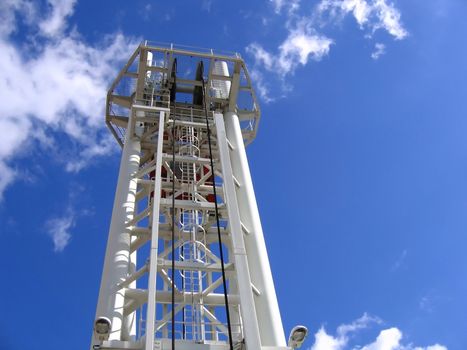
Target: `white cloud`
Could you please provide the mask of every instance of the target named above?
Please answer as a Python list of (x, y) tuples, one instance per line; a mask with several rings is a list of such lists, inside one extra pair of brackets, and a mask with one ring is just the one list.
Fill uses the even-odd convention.
[(345, 10), (349, 12), (351, 11), (353, 14), (359, 25), (361, 26), (368, 21), (368, 17), (371, 11), (371, 9), (367, 2), (362, 0), (345, 0), (342, 5)]
[(393, 327), (388, 329), (382, 330), (374, 342), (363, 347), (361, 350), (395, 350), (400, 349), (400, 341), (402, 337), (402, 333), (398, 328)]
[(270, 96), (270, 92), (268, 86), (265, 84), (264, 79), (262, 73), (255, 69), (254, 69), (250, 71), (250, 75), (251, 79), (255, 82), (256, 90), (259, 95), (264, 102), (269, 103), (275, 100), (274, 98)]
[(399, 10), (395, 8), (393, 4), (389, 4), (384, 0), (376, 0), (373, 5), (373, 7), (377, 14), (379, 21), (374, 24), (374, 29), (384, 28), (392, 35), (397, 39), (401, 40), (401, 39), (405, 38), (408, 34), (406, 30), (402, 25), (400, 19), (400, 14)]
[(107, 38), (106, 44), (99, 48), (88, 46), (76, 36), (64, 37), (57, 41), (47, 42), (39, 56), (28, 60), (23, 57), (21, 52), (9, 42), (0, 41), (0, 51), (4, 53), (0, 58), (0, 66), (3, 70), (0, 74), (0, 88), (3, 92), (2, 97), (6, 103), (0, 107), (2, 114), (12, 118), (31, 116), (45, 123), (58, 127), (60, 123), (64, 121), (63, 127), (70, 126), (65, 132), (75, 137), (81, 135), (86, 124), (98, 125), (103, 118), (101, 113), (104, 107), (105, 95), (108, 82), (108, 76), (114, 73), (114, 63), (130, 52), (130, 48), (123, 35), (117, 34), (113, 39)]
[(333, 42), (332, 40), (322, 35), (309, 34), (304, 31), (298, 30), (296, 31), (292, 31), (284, 42), (280, 45), (279, 49), (280, 53), (278, 58), (278, 62), (280, 70), (283, 74), (286, 74), (294, 71), (298, 63), (306, 65), (310, 57), (317, 62), (329, 53), (330, 47)]
[(388, 3), (387, 0), (322, 0), (317, 6), (317, 14), (321, 16), (327, 14), (334, 20), (337, 18), (342, 18), (346, 15), (351, 13), (362, 29), (369, 28), (372, 33), (379, 29), (384, 29), (397, 40), (403, 39), (409, 34), (402, 24), (400, 18), (400, 11), (392, 3)]
[(73, 185), (69, 187), (68, 198), (64, 213), (61, 215), (54, 215), (46, 221), (44, 225), (47, 235), (52, 239), (54, 252), (62, 252), (69, 244), (73, 236), (72, 231), (75, 227), (79, 218), (80, 217), (93, 215), (93, 209), (86, 205), (86, 208), (77, 210), (76, 205), (80, 203), (79, 198), (85, 190), (85, 187)]
[(428, 313), (433, 313), (440, 305), (441, 304), (447, 301), (446, 297), (442, 297), (435, 289), (429, 291), (424, 295), (420, 298), (418, 305), (421, 311)]
[[(15, 172), (12, 168), (8, 166), (6, 160), (11, 156), (17, 152), (20, 152), (19, 147), (26, 139), (31, 130), (31, 123), (26, 119), (12, 117), (10, 118), (1, 114), (0, 115), (0, 130), (2, 130), (2, 136), (0, 139), (0, 201), (3, 197), (3, 193), (7, 186), (15, 180)], [(0, 75), (2, 67), (1, 60), (0, 62)], [(0, 112), (2, 107), (0, 99)], [(1, 83), (0, 85), (0, 91), (2, 91)], [(9, 103), (6, 99), (4, 103)], [(0, 60), (2, 56), (0, 54)]]
[(311, 350), (338, 350), (342, 349), (346, 342), (345, 340), (338, 337), (334, 337), (330, 335), (327, 334), (324, 328), (320, 328), (320, 329), (315, 335), (315, 342), (311, 348)]
[(370, 6), (366, 0), (321, 0), (321, 2), (317, 5), (316, 10), (316, 14), (321, 16), (325, 14), (329, 14), (332, 20), (341, 19), (347, 14), (352, 13), (356, 20), (359, 25), (361, 26), (366, 23), (371, 12)]
[(272, 4), (276, 13), (280, 13), (283, 6), (284, 6), (285, 2), (285, 0), (269, 0)]
[(24, 22), (28, 24), (32, 22), (34, 17), (35, 17), (36, 11), (35, 7), (32, 2), (24, 0), (2, 0), (0, 3), (0, 37), (6, 36), (11, 34), (15, 32), (16, 28), (17, 14), (21, 12), (21, 17)]
[(51, 36), (55, 36), (61, 34), (66, 27), (66, 23), (67, 17), (71, 16), (73, 12), (76, 0), (48, 0), (48, 5), (50, 9), (49, 15), (39, 23), (39, 27), (41, 31), (44, 35)]
[(349, 324), (343, 324), (338, 327), (336, 332), (336, 336), (329, 335), (322, 326), (315, 335), (315, 342), (310, 350), (341, 350), (345, 348), (349, 341), (349, 337), (354, 333), (359, 330), (364, 329), (375, 323), (378, 324), (382, 322), (379, 318), (371, 316), (365, 313), (363, 316)]
[(270, 70), (272, 69), (275, 63), (276, 57), (275, 57), (264, 49), (262, 46), (257, 43), (251, 43), (246, 49), (247, 52), (253, 55), (257, 64), (260, 65), (264, 66), (265, 69)]
[[(126, 60), (136, 47), (137, 42), (119, 33), (105, 36), (99, 44), (90, 45), (83, 40), (76, 29), (70, 32), (67, 28), (67, 18), (72, 15), (75, 1), (49, 1), (49, 11), (43, 15), (39, 13), (33, 2), (8, 0), (0, 5), (0, 19), (6, 19), (8, 28), (0, 20), (0, 92), (0, 129), (5, 132), (0, 141), (0, 196), (8, 185), (14, 180), (14, 172), (9, 164), (19, 156), (24, 156), (33, 142), (47, 142), (47, 146), (60, 147), (51, 141), (50, 133), (62, 133), (74, 144), (74, 154), (70, 154), (71, 150), (65, 149), (58, 150), (66, 161), (68, 171), (76, 171), (84, 167), (92, 157), (110, 152), (113, 147), (104, 126), (104, 113), (106, 90), (117, 68)], [(30, 40), (23, 42), (16, 42), (10, 36), (16, 31), (19, 19), (27, 18), (27, 27), (21, 29), (35, 33), (35, 35), (24, 35)]]
[[(405, 248), (391, 267), (391, 271), (393, 272), (398, 270), (405, 265), (408, 253), (408, 252)], [(372, 58), (376, 59), (379, 57), (373, 57), (373, 55), (372, 54)], [(383, 47), (383, 51), (384, 53), (384, 49)]]
[(153, 8), (151, 3), (148, 3), (143, 6), (139, 8), (138, 13), (141, 18), (145, 21), (149, 21), (151, 17), (151, 13), (153, 12)]
[(325, 36), (314, 34), (302, 28), (299, 28), (290, 32), (288, 37), (284, 40), (278, 48), (278, 51), (275, 55), (267, 51), (258, 43), (252, 43), (245, 50), (254, 57), (256, 65), (261, 67), (269, 71), (274, 72), (282, 76), (289, 74), (293, 74), (299, 64), (304, 65), (311, 59), (318, 61), (328, 54), (333, 41)]
[(371, 53), (371, 58), (373, 58), (375, 60), (379, 59), (379, 57), (385, 54), (385, 52), (386, 46), (382, 43), (376, 43), (375, 46), (375, 48), (372, 54)]
[(72, 236), (70, 230), (74, 227), (75, 223), (75, 215), (73, 210), (69, 209), (63, 217), (53, 218), (46, 222), (46, 226), (48, 235), (52, 238), (53, 243), (55, 252), (62, 252), (69, 243)]
[(423, 311), (430, 313), (433, 312), (434, 306), (434, 301), (432, 297), (428, 296), (424, 296), (420, 299), (419, 304), (419, 308)]
[(362, 317), (349, 324), (344, 324), (338, 327), (335, 336), (327, 333), (323, 326), (315, 334), (315, 339), (314, 343), (308, 350), (358, 350), (448, 350), (445, 346), (437, 344), (425, 347), (414, 346), (413, 344), (402, 344), (403, 334), (398, 328), (394, 327), (381, 330), (375, 340), (375, 341), (363, 346), (353, 345), (351, 343), (352, 337), (357, 331), (365, 329), (369, 327), (373, 324), (381, 324), (382, 322), (379, 318), (370, 316), (365, 313)]
[(400, 343), (403, 337), (402, 332), (397, 328), (393, 327), (381, 331), (374, 342), (364, 346), (359, 350), (447, 350), (447, 347), (437, 344), (425, 347), (415, 346), (411, 344), (405, 345)]
[(203, 10), (209, 13), (210, 11), (211, 13), (211, 11), (213, 0), (202, 0), (202, 6), (201, 6)]
[(337, 333), (340, 337), (344, 338), (348, 336), (348, 334), (350, 334), (362, 329), (364, 329), (368, 327), (372, 324), (379, 324), (383, 322), (377, 317), (373, 316), (371, 316), (365, 312), (361, 317), (351, 322), (353, 323), (340, 325), (337, 329)]
[[(274, 7), (276, 14), (281, 14), (283, 9), (287, 7), (286, 18), (284, 24), (287, 34), (286, 38), (277, 46), (276, 50), (266, 50), (259, 42), (254, 42), (247, 46), (246, 50), (254, 59), (255, 63), (254, 68), (258, 73), (266, 71), (270, 73), (268, 77), (279, 78), (279, 86), (282, 94), (291, 87), (285, 84), (285, 76), (293, 74), (300, 65), (305, 66), (310, 60), (319, 61), (329, 54), (331, 47), (334, 43), (333, 39), (319, 32), (318, 29), (330, 23), (339, 23), (346, 16), (350, 14), (354, 17), (361, 29), (367, 30), (366, 38), (371, 38), (376, 30), (382, 29), (398, 40), (404, 39), (408, 33), (401, 23), (399, 10), (391, 3), (386, 0), (322, 0), (315, 6), (311, 15), (305, 15), (299, 14), (300, 6), (300, 0), (269, 0)], [(260, 96), (268, 96), (268, 101), (272, 100), (269, 85), (271, 79), (262, 79), (261, 83), (255, 82)], [(383, 43), (375, 43), (375, 49), (370, 56), (375, 60), (385, 53), (386, 47)], [(331, 21), (320, 23), (327, 15)]]
[(3, 193), (7, 186), (14, 181), (15, 172), (3, 162), (0, 162), (0, 202), (3, 198)]
[(269, 82), (265, 80), (264, 70), (269, 77), (278, 78), (277, 84), (282, 93), (290, 91), (291, 87), (286, 82), (286, 76), (294, 74), (297, 68), (301, 65), (306, 65), (310, 59), (318, 61), (328, 54), (333, 41), (325, 36), (316, 34), (304, 24), (301, 24), (289, 32), (289, 35), (279, 46), (276, 53), (272, 53), (266, 50), (258, 43), (253, 43), (246, 47), (246, 52), (253, 56), (255, 63), (250, 75), (257, 91), (262, 100), (267, 103), (274, 101), (276, 99), (270, 92)]
[(77, 172), (81, 170), (88, 165), (90, 160), (98, 156), (104, 156), (112, 153), (115, 149), (115, 141), (110, 134), (105, 134), (97, 140), (93, 140), (88, 144), (85, 142), (83, 142), (84, 147), (79, 153), (77, 158), (72, 160), (68, 160), (66, 164), (66, 170), (70, 172)]
[(286, 92), (290, 90), (290, 86), (286, 84), (285, 76), (294, 74), (297, 68), (301, 65), (306, 65), (310, 59), (318, 61), (328, 54), (333, 41), (325, 36), (316, 34), (303, 22), (294, 29), (290, 31), (288, 37), (278, 46), (276, 54), (265, 50), (259, 43), (253, 43), (246, 47), (246, 52), (253, 56), (255, 62), (251, 76), (260, 97), (267, 103), (276, 99), (271, 96), (269, 86), (264, 77), (263, 71), (267, 71), (269, 76), (274, 76), (279, 78), (277, 84), (282, 92)]
[(287, 10), (289, 14), (299, 9), (299, 6), (300, 0), (268, 0), (273, 4), (274, 10), (277, 14), (280, 14), (283, 8), (287, 8)]

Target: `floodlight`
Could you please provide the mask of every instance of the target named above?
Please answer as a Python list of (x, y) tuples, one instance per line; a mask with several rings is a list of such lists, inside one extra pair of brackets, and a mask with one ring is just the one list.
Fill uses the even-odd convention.
[(111, 329), (111, 321), (106, 317), (99, 317), (95, 322), (94, 326), (94, 330), (99, 340), (107, 340), (109, 336)]
[(305, 326), (299, 325), (293, 328), (290, 334), (288, 342), (288, 346), (293, 348), (294, 349), (301, 347), (306, 338), (307, 334), (308, 334), (308, 330)]

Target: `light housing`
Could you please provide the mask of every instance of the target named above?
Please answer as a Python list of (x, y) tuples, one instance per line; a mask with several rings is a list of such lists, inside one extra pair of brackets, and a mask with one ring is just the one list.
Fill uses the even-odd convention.
[(111, 321), (106, 317), (100, 317), (98, 318), (97, 318), (94, 324), (94, 330), (96, 334), (98, 339), (102, 341), (103, 340), (108, 340), (111, 329)]
[(300, 325), (296, 325), (292, 330), (289, 336), (288, 345), (290, 347), (294, 349), (301, 347), (305, 340), (308, 333), (308, 329), (304, 326)]

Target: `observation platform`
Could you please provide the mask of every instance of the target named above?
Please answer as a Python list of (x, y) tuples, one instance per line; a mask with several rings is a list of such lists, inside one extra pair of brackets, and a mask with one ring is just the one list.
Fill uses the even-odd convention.
[[(163, 108), (169, 110), (175, 108), (179, 110), (186, 109), (192, 109), (195, 102), (192, 97), (205, 85), (207, 91), (206, 98), (206, 104), (211, 111), (234, 112), (238, 115), (245, 145), (251, 143), (256, 136), (260, 117), (260, 111), (249, 73), (241, 56), (237, 53), (154, 42), (144, 41), (137, 48), (111, 85), (107, 94), (106, 109), (106, 123), (119, 144), (123, 145), (128, 124), (128, 116), (131, 109), (142, 109), (150, 118)], [(215, 74), (219, 69), (213, 69), (222, 62), (225, 74)], [(204, 69), (201, 75), (197, 67), (201, 60), (204, 65)], [(153, 91), (147, 93), (143, 91), (152, 85)], [(145, 96), (138, 100), (135, 96)], [(146, 79), (139, 79), (142, 74)], [(166, 89), (170, 85), (170, 92)]]

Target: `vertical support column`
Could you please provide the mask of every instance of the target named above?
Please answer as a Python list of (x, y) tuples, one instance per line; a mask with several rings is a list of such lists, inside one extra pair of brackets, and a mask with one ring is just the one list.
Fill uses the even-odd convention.
[(246, 346), (247, 350), (257, 350), (261, 349), (261, 343), (253, 296), (247, 257), (246, 253), (235, 191), (235, 185), (233, 181), (232, 170), (227, 141), (227, 137), (224, 125), (224, 116), (220, 113), (214, 113), (214, 119), (216, 128), (217, 140), (220, 156), (224, 186), (225, 199), (228, 213), (232, 244), (232, 249), (233, 257), (237, 279), (238, 290), (240, 298), (241, 310)]
[[(107, 244), (100, 289), (96, 313), (96, 319), (103, 317), (108, 318), (111, 322), (110, 340), (121, 340), (124, 317), (123, 313), (124, 305), (124, 291), (117, 286), (119, 282), (123, 281), (126, 278), (130, 268), (130, 235), (125, 224), (134, 218), (135, 203), (137, 187), (137, 179), (133, 176), (139, 170), (141, 148), (139, 138), (135, 136), (132, 126), (127, 131), (121, 159), (119, 174)], [(93, 334), (93, 345), (98, 342)], [(130, 116), (129, 125), (134, 125), (130, 120), (134, 117)]]
[(140, 54), (138, 64), (138, 77), (136, 85), (136, 100), (142, 100), (143, 98), (143, 93), (146, 81), (147, 75), (148, 52), (147, 48), (141, 47), (140, 50)]
[(286, 346), (285, 338), (275, 290), (265, 243), (250, 172), (238, 116), (233, 112), (226, 112), (225, 117), (225, 124), (227, 137), (233, 148), (230, 154), (233, 174), (241, 185), (235, 188), (238, 202), (241, 221), (250, 231), (244, 238), (252, 282), (261, 294), (254, 296), (257, 317), (262, 345), (267, 346)]
[[(136, 316), (136, 312), (133, 312), (128, 315), (124, 317), (123, 323), (122, 334), (122, 340), (128, 340), (132, 341), (136, 340), (136, 322), (137, 324)], [(133, 274), (136, 270), (137, 258), (137, 249), (130, 254), (129, 275)], [(128, 287), (131, 289), (135, 289), (137, 284), (135, 279)], [(138, 239), (134, 235), (131, 239), (131, 245)], [(138, 203), (135, 203), (135, 212), (138, 212)]]
[[(164, 278), (163, 283), (163, 291), (167, 293), (169, 292), (169, 285), (168, 283)], [(162, 244), (162, 251), (163, 251), (168, 248), (169, 244), (169, 241), (165, 239), (163, 239)], [(163, 304), (162, 307), (162, 314), (165, 315), (167, 314), (169, 309), (167, 304)], [(168, 338), (168, 327), (164, 327), (162, 331), (162, 337), (164, 338)]]
[(164, 133), (165, 113), (161, 110), (159, 120), (158, 140), (156, 153), (155, 184), (154, 192), (152, 200), (152, 224), (151, 231), (150, 254), (149, 269), (148, 294), (146, 324), (146, 329), (145, 350), (154, 350), (155, 319), (156, 315), (156, 292), (157, 270), (158, 244), (159, 234), (160, 212), (161, 182), (161, 176), (162, 160)]
[[(232, 328), (233, 337), (234, 341), (242, 341), (244, 334), (242, 331), (242, 323), (240, 309), (240, 305), (235, 305), (229, 304), (230, 308), (229, 309)], [(233, 295), (239, 295), (238, 284), (237, 286), (236, 275), (235, 278), (236, 279), (230, 278), (229, 289), (229, 293)], [(229, 242), (228, 247), (228, 255), (229, 257), (233, 256), (233, 248), (231, 242)]]

